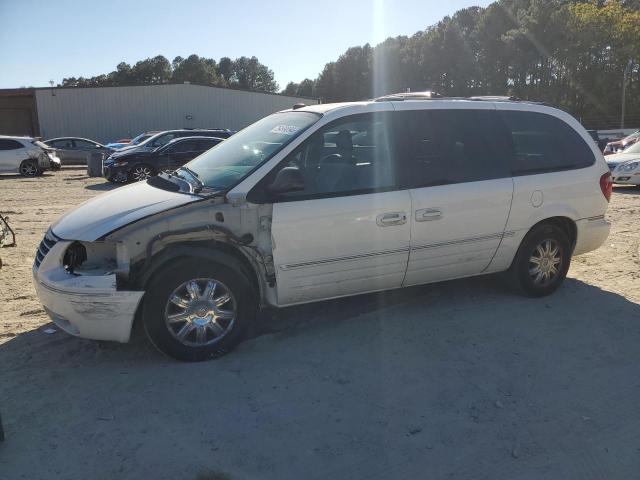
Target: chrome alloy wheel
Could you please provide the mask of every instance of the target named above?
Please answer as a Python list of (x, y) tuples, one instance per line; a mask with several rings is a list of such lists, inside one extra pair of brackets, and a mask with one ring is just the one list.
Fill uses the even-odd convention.
[(226, 335), (233, 327), (237, 314), (237, 303), (229, 288), (219, 281), (209, 278), (197, 278), (185, 282), (176, 288), (170, 295), (165, 308), (165, 323), (172, 336), (184, 345), (191, 347), (201, 347), (210, 345)]
[(20, 173), (24, 176), (35, 176), (37, 173), (37, 168), (35, 164), (27, 161), (28, 162), (23, 162), (20, 167)]
[(549, 285), (560, 273), (562, 262), (561, 249), (559, 244), (554, 239), (545, 239), (536, 246), (529, 259), (529, 273), (535, 285), (542, 287)]
[(142, 181), (146, 180), (152, 176), (152, 172), (150, 168), (143, 165), (138, 166), (134, 167), (131, 173), (132, 179), (137, 182), (138, 181)]

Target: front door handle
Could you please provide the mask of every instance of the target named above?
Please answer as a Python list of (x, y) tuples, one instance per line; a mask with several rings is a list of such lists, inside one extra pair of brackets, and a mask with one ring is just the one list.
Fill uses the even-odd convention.
[(417, 222), (438, 220), (442, 218), (442, 211), (438, 209), (429, 208), (417, 210), (415, 214), (415, 218)]
[(407, 214), (404, 212), (392, 212), (378, 215), (376, 219), (377, 225), (383, 227), (389, 226), (400, 225), (406, 223), (407, 219)]

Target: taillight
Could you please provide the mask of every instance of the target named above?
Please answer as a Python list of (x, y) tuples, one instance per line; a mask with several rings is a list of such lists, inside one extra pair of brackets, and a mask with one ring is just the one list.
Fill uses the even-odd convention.
[(612, 194), (612, 190), (613, 186), (612, 177), (610, 172), (607, 172), (600, 177), (600, 187), (603, 194), (608, 202), (609, 202)]

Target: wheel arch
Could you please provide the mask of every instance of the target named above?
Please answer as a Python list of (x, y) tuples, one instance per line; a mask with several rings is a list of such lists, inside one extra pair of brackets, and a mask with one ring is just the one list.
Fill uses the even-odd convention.
[(559, 228), (566, 234), (571, 246), (572, 251), (576, 244), (577, 238), (577, 227), (576, 222), (572, 219), (566, 216), (552, 216), (539, 221), (530, 228), (527, 234), (537, 227), (546, 224), (555, 226)]
[(520, 241), (509, 266), (509, 270), (512, 268), (518, 257), (518, 253), (520, 250), (527, 237), (533, 230), (542, 225), (552, 225), (561, 229), (566, 234), (569, 241), (572, 253), (577, 241), (577, 226), (574, 220), (569, 217), (559, 215), (561, 216), (556, 216), (548, 217), (538, 221), (529, 228)]
[(168, 244), (143, 264), (139, 266), (139, 270), (128, 282), (137, 288), (144, 290), (155, 274), (170, 262), (175, 261), (180, 258), (195, 258), (204, 259), (220, 263), (233, 269), (241, 272), (246, 276), (254, 290), (257, 302), (261, 302), (263, 288), (255, 268), (251, 261), (246, 254), (236, 247), (223, 242), (215, 241), (187, 241)]

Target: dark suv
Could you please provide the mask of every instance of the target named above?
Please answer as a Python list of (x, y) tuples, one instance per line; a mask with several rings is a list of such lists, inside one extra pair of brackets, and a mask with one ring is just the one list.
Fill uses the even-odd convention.
[(224, 140), (224, 138), (196, 136), (174, 138), (167, 143), (153, 150), (136, 151), (116, 158), (111, 157), (104, 162), (103, 169), (103, 176), (110, 181), (116, 183), (125, 183), (129, 181), (142, 181), (162, 171), (173, 171)]
[(220, 138), (225, 139), (236, 132), (226, 129), (177, 129), (173, 130), (161, 131), (156, 133), (137, 145), (123, 148), (110, 155), (107, 159), (114, 159), (140, 152), (151, 151), (156, 149), (166, 144), (176, 138), (195, 136), (203, 136)]

